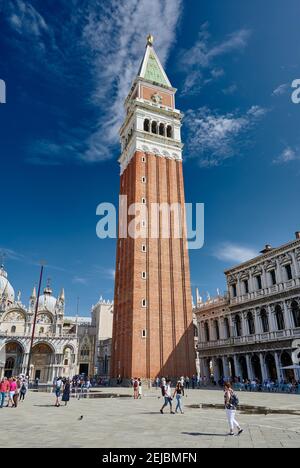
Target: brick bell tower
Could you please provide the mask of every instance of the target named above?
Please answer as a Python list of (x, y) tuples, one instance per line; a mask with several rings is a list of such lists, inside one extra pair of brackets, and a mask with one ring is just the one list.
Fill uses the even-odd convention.
[[(131, 210), (121, 216), (117, 249), (111, 376), (115, 379), (120, 375), (125, 381), (133, 377), (139, 377), (150, 381), (159, 376), (177, 377), (195, 374), (195, 358), (189, 261), (185, 230), (184, 190), (182, 160), (181, 124), (182, 114), (175, 107), (175, 90), (172, 86), (153, 47), (153, 37), (149, 36), (145, 53), (139, 72), (133, 84), (125, 103), (126, 119), (120, 131), (122, 150), (120, 159), (121, 171), (120, 195), (127, 196), (128, 207), (132, 204), (139, 204), (148, 208), (148, 217), (144, 214), (140, 216), (140, 235), (137, 239), (123, 234), (125, 224), (129, 225), (133, 218)], [(183, 235), (179, 238), (176, 224), (180, 224), (179, 217), (172, 211), (159, 211), (157, 215), (153, 215), (151, 209), (153, 204), (178, 205), (183, 222)], [(169, 222), (171, 236), (164, 236), (164, 228)], [(152, 232), (155, 224), (157, 235), (153, 237)]]

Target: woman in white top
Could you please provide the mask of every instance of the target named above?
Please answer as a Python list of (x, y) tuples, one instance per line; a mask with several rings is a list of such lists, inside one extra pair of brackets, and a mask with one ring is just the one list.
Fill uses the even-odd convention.
[(227, 416), (230, 429), (230, 431), (229, 435), (234, 436), (234, 426), (236, 426), (238, 430), (237, 436), (238, 435), (240, 435), (243, 431), (240, 426), (236, 419), (236, 413), (238, 402), (233, 391), (232, 387), (230, 383), (225, 382), (224, 387), (224, 398), (226, 414)]
[(138, 379), (139, 386), (138, 389), (138, 398), (141, 399), (142, 397), (142, 384), (141, 379)]

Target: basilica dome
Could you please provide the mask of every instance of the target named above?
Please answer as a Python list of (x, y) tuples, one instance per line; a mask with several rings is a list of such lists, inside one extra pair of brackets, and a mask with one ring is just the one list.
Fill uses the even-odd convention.
[(41, 311), (47, 311), (53, 314), (55, 313), (55, 311), (57, 303), (57, 299), (53, 296), (52, 297), (52, 292), (51, 288), (48, 287), (44, 289), (44, 294), (40, 296), (38, 310)]
[(0, 299), (6, 299), (9, 303), (13, 303), (15, 298), (15, 295), (13, 287), (12, 287), (7, 278), (8, 278), (7, 272), (5, 270), (3, 264), (0, 268)]

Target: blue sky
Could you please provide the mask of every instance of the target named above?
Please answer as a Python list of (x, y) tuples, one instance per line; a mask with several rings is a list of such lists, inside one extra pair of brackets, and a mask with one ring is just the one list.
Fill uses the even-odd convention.
[(119, 185), (119, 158), (118, 130), (123, 118), (123, 102), (142, 59), (147, 33), (155, 35), (155, 46), (173, 85), (178, 88), (177, 107), (185, 113), (183, 136), (185, 144), (184, 168), (187, 202), (205, 202), (205, 248), (190, 253), (192, 282), (203, 294), (225, 288), (223, 270), (256, 254), (267, 243), (279, 245), (292, 239), (296, 230), (300, 229), (299, 209), (300, 157), (299, 118), (300, 106), (291, 102), (291, 82), (300, 77), (299, 52), (299, 0), (290, 0), (288, 6), (283, 0), (241, 2), (237, 0), (152, 0), (150, 9), (148, 0), (107, 1), (93, 0), (0, 0), (0, 76), (7, 84), (7, 103), (0, 106), (1, 206), (0, 248), (6, 252), (6, 267), (15, 290), (21, 290), (26, 304), (33, 285), (38, 280), (38, 260), (47, 260), (45, 278), (50, 277), (56, 295), (62, 286), (66, 288), (67, 314), (76, 314), (76, 298), (80, 296), (80, 313), (85, 316), (101, 294), (108, 299), (113, 299), (115, 251), (115, 240), (99, 240), (96, 236), (96, 206), (103, 201), (117, 204)]

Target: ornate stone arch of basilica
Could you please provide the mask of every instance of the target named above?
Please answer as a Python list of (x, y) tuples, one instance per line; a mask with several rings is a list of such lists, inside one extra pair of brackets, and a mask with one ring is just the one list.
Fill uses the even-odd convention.
[(1, 325), (0, 329), (5, 332), (6, 332), (8, 336), (13, 335), (23, 336), (25, 332), (27, 319), (26, 312), (25, 310), (18, 308), (12, 308), (6, 312), (3, 317), (1, 321)]
[(43, 383), (47, 383), (52, 381), (52, 371), (54, 362), (54, 358), (56, 351), (52, 344), (48, 342), (40, 341), (34, 344), (32, 351), (31, 367), (30, 371), (30, 375), (32, 379), (39, 379), (39, 381)]
[(19, 340), (10, 339), (0, 348), (0, 377), (8, 377), (17, 376), (22, 373), (23, 367), (23, 362), (25, 353), (25, 349), (23, 345)]

